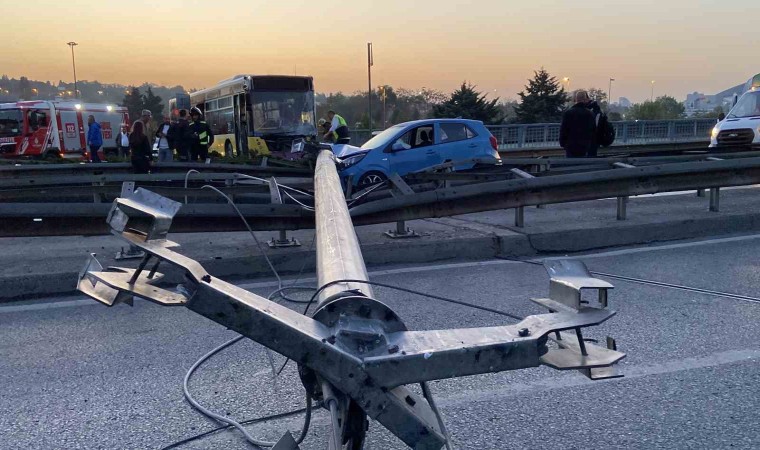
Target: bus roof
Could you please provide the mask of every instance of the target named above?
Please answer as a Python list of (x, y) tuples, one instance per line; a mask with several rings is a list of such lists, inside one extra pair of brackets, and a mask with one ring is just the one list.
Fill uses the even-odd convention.
[(260, 83), (266, 80), (272, 80), (276, 79), (287, 80), (308, 80), (310, 88), (313, 89), (313, 77), (309, 76), (279, 75), (235, 75), (234, 77), (221, 81), (215, 85), (207, 88), (190, 93), (191, 104), (196, 105), (209, 99), (213, 99), (247, 91), (252, 87), (256, 89), (257, 79)]

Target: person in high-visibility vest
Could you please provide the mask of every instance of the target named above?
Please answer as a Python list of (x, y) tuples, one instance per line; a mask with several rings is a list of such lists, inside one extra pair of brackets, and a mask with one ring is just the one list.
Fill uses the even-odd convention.
[(334, 111), (330, 110), (327, 115), (329, 120), (332, 122), (329, 131), (322, 136), (327, 140), (333, 132), (337, 134), (336, 144), (348, 144), (350, 140), (349, 131), (345, 119)]
[(192, 145), (190, 153), (190, 157), (191, 161), (197, 161), (200, 156), (200, 162), (204, 162), (208, 156), (208, 148), (214, 143), (214, 136), (208, 124), (202, 120), (202, 114), (199, 108), (193, 107), (190, 114), (192, 121), (189, 125), (188, 130), (191, 137)]

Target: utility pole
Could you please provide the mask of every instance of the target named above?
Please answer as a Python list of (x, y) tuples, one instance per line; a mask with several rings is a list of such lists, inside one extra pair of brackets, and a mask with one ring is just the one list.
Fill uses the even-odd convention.
[(612, 103), (611, 91), (612, 85), (612, 84), (615, 80), (614, 78), (610, 78), (609, 80), (608, 97), (608, 112), (610, 108)]
[(650, 102), (653, 102), (653, 93), (655, 81), (653, 79), (651, 82), (651, 87)]
[(372, 44), (371, 42), (367, 44), (368, 70), (368, 110), (369, 108), (368, 125), (369, 131), (371, 137), (372, 129), (372, 89), (371, 68), (373, 65), (373, 53)]
[(78, 45), (76, 42), (72, 41), (66, 44), (70, 46), (72, 55), (72, 62), (74, 78), (74, 94), (75, 98), (78, 98), (77, 80), (75, 63), (74, 52), (74, 46)]
[(383, 103), (383, 122), (382, 127), (383, 129), (387, 128), (387, 124), (386, 111), (387, 111), (386, 106), (386, 102), (387, 96), (386, 91), (387, 85), (383, 85), (382, 87)]

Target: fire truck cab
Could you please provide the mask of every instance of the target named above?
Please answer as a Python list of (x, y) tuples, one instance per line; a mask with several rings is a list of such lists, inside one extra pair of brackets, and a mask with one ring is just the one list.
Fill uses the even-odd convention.
[(86, 137), (88, 130), (87, 117), (92, 114), (101, 126), (103, 138), (103, 152), (116, 149), (115, 138), (122, 124), (128, 124), (127, 108), (104, 104), (94, 104), (65, 101), (18, 101), (20, 102), (0, 104), (0, 157), (7, 158), (32, 157), (58, 157), (79, 159), (88, 157)]

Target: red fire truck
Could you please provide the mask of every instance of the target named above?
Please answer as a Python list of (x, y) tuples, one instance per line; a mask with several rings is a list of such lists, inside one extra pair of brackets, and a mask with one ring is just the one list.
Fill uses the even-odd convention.
[(29, 157), (58, 157), (79, 159), (88, 157), (86, 137), (88, 130), (87, 117), (92, 114), (100, 125), (103, 136), (103, 152), (116, 149), (115, 138), (122, 124), (128, 124), (128, 114), (126, 108), (112, 105), (81, 103), (69, 101), (21, 101), (14, 103), (0, 104), (0, 157), (8, 158)]

